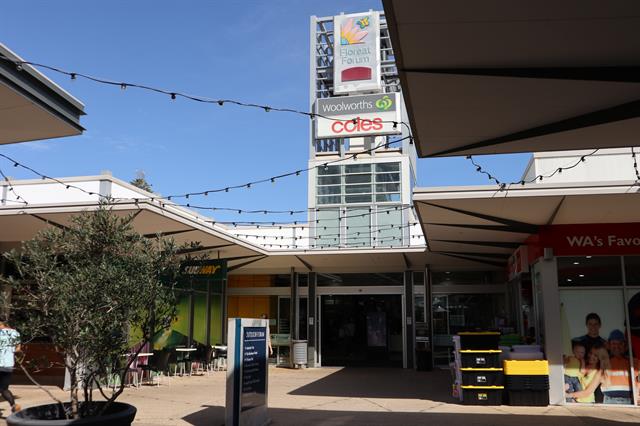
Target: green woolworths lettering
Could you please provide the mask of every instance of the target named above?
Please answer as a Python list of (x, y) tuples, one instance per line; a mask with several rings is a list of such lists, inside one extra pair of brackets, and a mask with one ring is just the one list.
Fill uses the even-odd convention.
[(389, 96), (386, 95), (382, 98), (377, 100), (375, 104), (377, 108), (383, 110), (387, 110), (392, 106), (393, 102), (389, 97)]

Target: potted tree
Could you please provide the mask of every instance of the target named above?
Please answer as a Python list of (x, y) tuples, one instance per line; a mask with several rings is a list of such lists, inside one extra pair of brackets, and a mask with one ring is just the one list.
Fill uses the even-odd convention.
[[(130, 425), (136, 413), (135, 407), (115, 401), (123, 392), (127, 371), (137, 355), (156, 334), (168, 328), (177, 314), (173, 288), (179, 269), (178, 251), (172, 240), (145, 237), (135, 232), (132, 226), (133, 216), (118, 215), (106, 201), (93, 211), (88, 211), (73, 217), (68, 227), (50, 227), (5, 256), (15, 266), (16, 274), (3, 279), (11, 288), (10, 304), (11, 321), (22, 334), (22, 343), (45, 336), (64, 356), (66, 368), (70, 376), (69, 400), (25, 409), (10, 416), (7, 420), (8, 425), (63, 425), (67, 424), (116, 425)], [(119, 385), (112, 388), (105, 387), (108, 375), (120, 376)]]

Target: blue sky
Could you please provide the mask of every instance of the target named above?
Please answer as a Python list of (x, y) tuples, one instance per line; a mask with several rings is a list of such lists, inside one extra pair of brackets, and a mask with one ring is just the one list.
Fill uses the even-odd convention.
[[(109, 79), (127, 81), (215, 98), (231, 98), (249, 102), (309, 110), (309, 19), (311, 15), (323, 16), (382, 8), (380, 1), (351, 0), (297, 1), (96, 1), (89, 2), (71, 1), (22, 0), (4, 3), (0, 41), (25, 59)], [(309, 120), (299, 116), (227, 106), (205, 105), (130, 89), (125, 91), (80, 80), (72, 81), (49, 71), (43, 72), (83, 102), (87, 113), (81, 122), (87, 130), (82, 136), (0, 147), (0, 151), (51, 176), (93, 175), (108, 169), (118, 178), (131, 180), (139, 169), (144, 172), (156, 191), (163, 194), (188, 192), (235, 185), (306, 167), (308, 156)], [(305, 209), (307, 204), (307, 178), (305, 174), (269, 184), (208, 196), (201, 204), (249, 209)], [(468, 185), (489, 183), (463, 158), (421, 159), (418, 164), (418, 186)], [(476, 157), (479, 161), (503, 180), (518, 180), (529, 158), (523, 155)], [(0, 161), (0, 168), (15, 178), (33, 177)], [(219, 220), (233, 220), (230, 215), (216, 214)]]

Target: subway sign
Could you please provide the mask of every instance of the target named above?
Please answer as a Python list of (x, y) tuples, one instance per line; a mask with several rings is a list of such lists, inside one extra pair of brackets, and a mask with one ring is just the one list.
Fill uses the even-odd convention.
[(400, 93), (383, 93), (378, 94), (337, 97), (318, 99), (315, 107), (316, 119), (315, 129), (317, 139), (328, 138), (345, 138), (378, 135), (400, 134), (402, 130), (399, 101)]

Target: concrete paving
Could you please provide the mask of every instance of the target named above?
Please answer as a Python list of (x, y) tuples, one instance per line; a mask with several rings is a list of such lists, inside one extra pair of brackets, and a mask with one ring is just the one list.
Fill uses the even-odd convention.
[[(328, 368), (297, 370), (270, 368), (269, 387), (269, 412), (273, 425), (312, 425), (331, 426), (354, 425), (442, 425), (451, 426), (500, 425), (537, 426), (541, 424), (569, 426), (640, 424), (640, 408), (629, 408), (593, 406), (512, 407), (508, 406), (484, 407), (459, 405), (450, 395), (450, 375), (448, 371), (418, 372), (396, 369), (360, 368)], [(174, 377), (159, 387), (145, 386), (138, 389), (127, 389), (119, 400), (133, 404), (139, 409), (135, 425), (224, 425), (225, 372), (214, 372), (210, 376)], [(50, 402), (46, 394), (33, 386), (11, 386), (23, 407)], [(61, 398), (65, 398), (67, 393), (55, 388), (48, 388)], [(2, 402), (0, 407), (7, 414), (8, 404)]]

